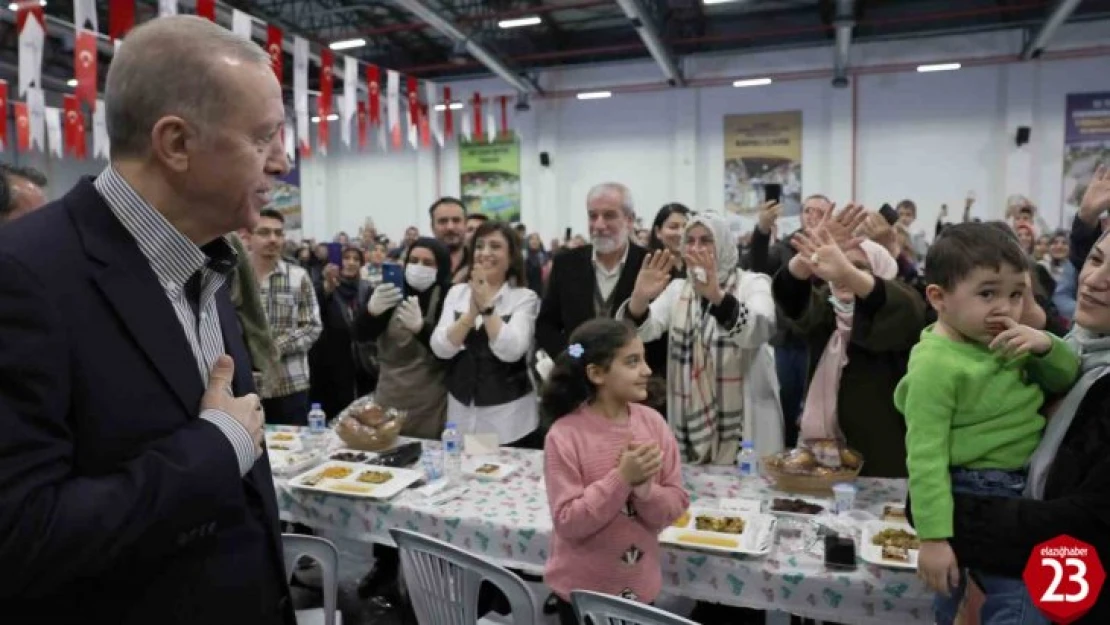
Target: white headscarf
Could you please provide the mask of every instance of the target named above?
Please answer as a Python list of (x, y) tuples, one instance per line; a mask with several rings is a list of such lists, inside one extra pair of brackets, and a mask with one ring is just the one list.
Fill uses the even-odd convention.
[(682, 249), (685, 254), (690, 230), (697, 225), (701, 225), (708, 229), (713, 237), (715, 248), (717, 276), (718, 284), (724, 285), (735, 272), (739, 265), (740, 258), (738, 244), (724, 216), (714, 212), (707, 212), (695, 215), (690, 218), (686, 225), (682, 241)]

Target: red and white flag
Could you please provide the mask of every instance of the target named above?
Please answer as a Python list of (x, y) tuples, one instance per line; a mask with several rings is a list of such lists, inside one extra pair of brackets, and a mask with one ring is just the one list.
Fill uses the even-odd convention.
[(25, 153), (30, 151), (30, 121), (28, 108), (26, 102), (13, 102), (13, 116), (15, 121), (17, 141), (17, 148), (19, 152)]
[(96, 9), (96, 0), (75, 0), (73, 4), (74, 8), (74, 26), (76, 31), (89, 30), (95, 33), (99, 31), (98, 24), (98, 17)]
[(63, 130), (64, 138), (63, 142), (66, 154), (76, 156), (77, 148), (77, 141), (78, 119), (80, 115), (80, 108), (78, 99), (76, 95), (66, 94), (63, 98)]
[(321, 153), (326, 154), (330, 142), (329, 131), (329, 121), (333, 108), (333, 76), (334, 54), (329, 48), (324, 48), (320, 54), (320, 63), (321, 67), (319, 80), (320, 94), (317, 100), (317, 114), (319, 118), (317, 133), (317, 148)]
[(380, 69), (375, 65), (369, 65), (366, 72), (366, 76), (368, 91), (368, 111), (369, 123), (372, 127), (381, 125), (381, 107), (380, 105), (381, 93)]
[(481, 138), (483, 134), (482, 100), (479, 92), (475, 92), (472, 97), (473, 107), (473, 138)]
[[(0, 114), (0, 149), (7, 150), (10, 146), (8, 134), (7, 114)], [(0, 80), (0, 111), (6, 112), (8, 109), (8, 82), (5, 80)]]
[(232, 9), (232, 25), (231, 30), (248, 41), (252, 40), (253, 30), (253, 18), (247, 13), (238, 9)]
[(78, 110), (77, 126), (74, 132), (74, 141), (75, 155), (79, 160), (83, 160), (87, 159), (87, 145), (86, 118), (85, 114)]
[(402, 146), (401, 121), (399, 101), (400, 93), (400, 75), (394, 70), (387, 70), (387, 84), (386, 105), (388, 116), (388, 121), (391, 141), (391, 145), (397, 150)]
[(61, 112), (57, 107), (45, 107), (45, 121), (49, 146), (50, 151), (59, 158), (63, 156), (65, 152), (64, 136), (62, 131)]
[(444, 119), (443, 134), (449, 139), (454, 138), (454, 123), (452, 106), (451, 87), (444, 87), (444, 95), (443, 100), (445, 108), (444, 113)]
[(109, 36), (114, 41), (121, 40), (130, 30), (134, 26), (135, 6), (135, 0), (110, 0), (109, 9)]
[(196, 0), (196, 15), (206, 18), (213, 22), (216, 22), (216, 5), (215, 0)]
[(309, 54), (308, 49), (308, 41), (296, 35), (294, 38), (293, 71), (294, 97), (294, 109), (296, 121), (296, 138), (302, 157), (306, 157), (310, 154), (309, 133), (308, 75)]
[(357, 105), (357, 120), (358, 146), (361, 151), (366, 148), (368, 135), (368, 116), (366, 102), (360, 100)]
[(341, 138), (346, 147), (351, 148), (352, 128), (352, 121), (357, 114), (357, 96), (358, 64), (357, 60), (348, 56), (344, 56), (344, 83), (343, 104), (341, 114)]
[(409, 118), (411, 121), (411, 125), (417, 125), (419, 117), (419, 99), (417, 78), (413, 77), (407, 77), (407, 99), (409, 110)]
[[(430, 132), (440, 147), (444, 147), (444, 138), (440, 121), (440, 117), (435, 109), (439, 100), (437, 92), (439, 87), (431, 81), (425, 82), (426, 98), (426, 103), (424, 107), (424, 119), (430, 127)], [(443, 104), (445, 115), (449, 109), (447, 104)]]
[(25, 97), (30, 89), (41, 89), (41, 73), (43, 50), (45, 35), (45, 26), (42, 7), (37, 3), (26, 2), (17, 5), (17, 29), (19, 33), (18, 45), (19, 75), (19, 95)]
[(77, 33), (74, 50), (74, 63), (75, 79), (77, 83), (75, 90), (76, 97), (87, 104), (91, 109), (95, 110), (98, 93), (97, 44), (97, 37), (94, 31), (82, 30)]
[(30, 129), (30, 143), (31, 147), (46, 152), (46, 140), (45, 129), (46, 117), (44, 91), (40, 88), (28, 89), (27, 96), (27, 106)]
[(283, 84), (283, 32), (279, 27), (272, 25), (267, 25), (267, 51), (269, 54), (271, 62), (271, 66), (279, 84)]
[(93, 115), (93, 154), (94, 158), (101, 158), (108, 159), (109, 153), (110, 143), (106, 127), (106, 114), (103, 101), (99, 101)]
[(501, 122), (499, 135), (502, 139), (506, 139), (510, 136), (508, 110), (508, 103), (509, 97), (504, 95), (499, 97), (500, 103)]

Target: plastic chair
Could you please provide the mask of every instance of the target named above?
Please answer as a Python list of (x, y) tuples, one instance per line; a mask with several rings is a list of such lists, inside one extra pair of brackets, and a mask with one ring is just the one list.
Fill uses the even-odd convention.
[[(312, 536), (293, 534), (283, 534), (282, 539), (286, 580), (291, 577), (298, 561), (303, 557), (310, 557), (320, 564), (322, 575), (322, 588), (324, 603), (324, 625), (337, 625), (337, 606), (339, 567), (339, 554), (334, 544), (326, 539)], [(309, 621), (298, 614), (298, 624)]]
[(503, 593), (508, 600), (514, 625), (539, 625), (538, 613), (534, 597), (522, 579), (506, 569), (448, 543), (417, 533), (401, 529), (391, 529), (390, 532), (400, 552), (403, 576), (419, 625), (473, 625), (479, 621), (478, 608), (479, 590), (483, 582), (489, 582)]
[(571, 601), (580, 625), (698, 625), (697, 623), (651, 606), (619, 597), (587, 591), (571, 591)]

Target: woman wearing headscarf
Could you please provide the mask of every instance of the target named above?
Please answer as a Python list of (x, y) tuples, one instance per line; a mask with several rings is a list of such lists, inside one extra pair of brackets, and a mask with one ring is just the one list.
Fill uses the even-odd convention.
[(686, 462), (729, 465), (735, 462), (743, 440), (751, 440), (760, 455), (782, 450), (782, 414), (773, 357), (767, 343), (775, 328), (775, 308), (768, 276), (739, 269), (739, 249), (725, 219), (712, 212), (691, 217), (686, 226), (681, 247), (688, 277), (671, 280), (672, 259), (669, 250), (658, 251), (646, 257), (630, 299), (623, 303), (615, 317), (630, 320), (638, 326), (641, 339), (647, 343), (669, 333), (667, 369), (668, 401), (667, 416)]
[[(898, 263), (884, 247), (870, 240), (838, 242), (825, 230), (819, 228), (815, 233), (796, 235), (793, 243), (798, 252), (774, 277), (773, 294), (782, 311), (806, 339), (809, 356), (807, 393), (800, 421), (800, 446), (822, 440), (835, 440), (863, 454), (863, 475), (875, 477), (906, 477), (905, 422), (892, 401), (894, 389), (906, 370), (910, 348), (915, 344), (925, 323), (925, 301), (912, 287), (897, 279)], [(814, 285), (814, 276), (825, 282), (821, 286)]]
[(375, 395), (376, 402), (383, 406), (408, 411), (403, 425), (402, 435), (427, 439), (439, 439), (446, 421), (447, 395), (444, 364), (433, 354), (429, 346), (430, 337), (442, 312), (444, 299), (452, 281), (450, 256), (445, 247), (433, 238), (418, 238), (404, 254), (404, 293), (391, 283), (384, 282), (372, 292), (367, 308), (368, 314), (362, 318), (359, 328), (359, 340), (376, 340), (378, 344), (379, 379)]

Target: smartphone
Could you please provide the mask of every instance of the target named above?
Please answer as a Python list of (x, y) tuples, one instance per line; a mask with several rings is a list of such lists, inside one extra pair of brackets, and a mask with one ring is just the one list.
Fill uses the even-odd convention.
[(328, 263), (342, 267), (342, 259), (343, 245), (340, 243), (327, 243), (328, 251)]
[(401, 264), (394, 263), (383, 263), (382, 268), (382, 278), (384, 282), (393, 284), (404, 293), (404, 270)]
[(782, 185), (777, 183), (768, 183), (763, 185), (764, 195), (764, 202), (773, 202), (780, 203), (782, 196)]
[(894, 225), (899, 220), (899, 213), (888, 203), (884, 203), (879, 210), (879, 212), (890, 225)]

